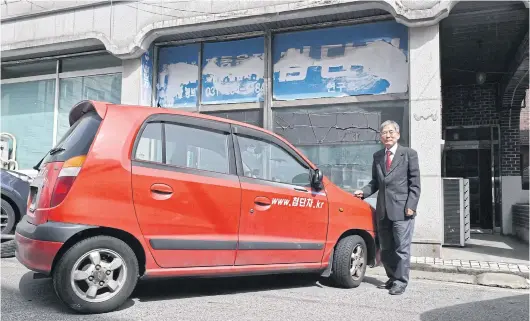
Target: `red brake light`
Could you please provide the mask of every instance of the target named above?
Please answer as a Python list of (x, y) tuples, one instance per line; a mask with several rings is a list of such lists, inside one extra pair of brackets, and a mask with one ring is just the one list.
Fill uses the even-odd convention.
[(58, 205), (65, 199), (71, 188), (86, 158), (84, 155), (71, 158), (64, 163), (57, 179), (55, 185), (51, 198), (50, 207), (54, 207)]
[(74, 182), (76, 177), (74, 176), (66, 176), (62, 177), (59, 177), (56, 182), (51, 201), (50, 207), (54, 207), (60, 204), (64, 199), (67, 195)]

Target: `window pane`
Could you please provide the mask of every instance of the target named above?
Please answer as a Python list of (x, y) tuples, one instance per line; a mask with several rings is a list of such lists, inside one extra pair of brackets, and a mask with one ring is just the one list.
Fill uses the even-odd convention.
[(262, 127), (262, 119), (263, 119), (261, 110), (238, 110), (236, 111), (224, 111), (206, 112), (202, 112), (202, 113), (218, 117), (224, 118), (249, 124), (259, 127)]
[(1, 122), (2, 132), (6, 132), (14, 135), (16, 139), (16, 159), (20, 169), (30, 169), (39, 162), (52, 147), (54, 98), (55, 94), (55, 79), (23, 83), (7, 84), (1, 86), (2, 91), (1, 112)]
[(373, 154), (384, 147), (380, 142), (379, 127), (381, 123), (387, 120), (395, 120), (400, 126), (400, 132), (401, 136), (399, 141), (401, 145), (408, 146), (408, 115), (405, 102), (379, 102), (377, 103), (358, 103), (350, 105), (302, 108), (284, 108), (273, 110), (274, 131), (288, 140), (299, 149), (334, 183), (348, 192), (352, 192), (368, 183), (371, 178), (371, 173)]
[(140, 160), (162, 163), (163, 162), (162, 157), (162, 125), (159, 123), (150, 123), (144, 129), (136, 150), (135, 159)]
[(186, 109), (190, 111), (196, 111), (197, 107), (199, 76), (199, 58), (200, 44), (190, 44), (186, 45), (171, 47), (161, 47), (158, 52), (158, 77), (156, 86), (157, 90), (157, 103), (164, 107)]
[(122, 60), (110, 54), (99, 54), (95, 55), (87, 55), (81, 56), (62, 59), (61, 64), (61, 72), (68, 72), (81, 70), (105, 68), (122, 66)]
[(121, 73), (114, 74), (78, 77), (72, 78), (60, 79), (60, 90), (58, 124), (58, 138), (62, 137), (69, 127), (69, 115), (71, 108), (81, 100), (89, 99), (109, 102), (110, 103), (121, 103)]
[(45, 61), (33, 62), (16, 64), (8, 65), (2, 65), (1, 70), (1, 78), (4, 79), (16, 78), (34, 76), (51, 74), (50, 75), (54, 76), (56, 72), (57, 60), (47, 60)]
[(228, 174), (229, 170), (228, 135), (222, 134), (200, 129), (178, 125), (170, 124), (165, 124), (166, 134), (166, 163), (173, 166), (185, 167)]
[(380, 144), (367, 144), (363, 145), (345, 144), (340, 145), (318, 146), (302, 146), (298, 147), (312, 162), (316, 164), (325, 176), (329, 178), (332, 182), (346, 191), (351, 192), (364, 186), (370, 181), (373, 158), (373, 154), (382, 148)]
[(238, 136), (238, 140), (244, 169), (244, 176), (249, 177), (295, 185), (308, 186), (310, 183), (310, 173), (309, 169), (303, 166), (295, 159), (284, 150), (275, 145), (258, 140), (252, 139), (246, 137)]

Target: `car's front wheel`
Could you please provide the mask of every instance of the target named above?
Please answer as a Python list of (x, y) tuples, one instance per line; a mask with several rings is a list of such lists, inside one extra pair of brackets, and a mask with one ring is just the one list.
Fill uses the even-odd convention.
[(96, 236), (81, 241), (73, 246), (62, 256), (53, 272), (53, 282), (55, 291), (60, 299), (70, 308), (81, 313), (101, 313), (113, 311), (123, 304), (130, 296), (136, 285), (139, 274), (138, 262), (135, 253), (126, 243), (116, 238), (107, 236)]
[(336, 284), (339, 286), (347, 288), (354, 288), (359, 286), (363, 280), (366, 271), (367, 263), (367, 248), (364, 239), (358, 235), (350, 235), (340, 240), (336, 246), (334, 253), (332, 272), (332, 277)]

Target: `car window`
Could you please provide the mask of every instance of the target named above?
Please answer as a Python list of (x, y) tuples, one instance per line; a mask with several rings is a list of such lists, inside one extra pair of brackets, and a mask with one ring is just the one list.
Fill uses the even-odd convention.
[(166, 151), (166, 164), (177, 166), (229, 174), (229, 135), (225, 134), (197, 128), (173, 124), (165, 124)]
[(278, 182), (295, 185), (306, 186), (310, 185), (310, 170), (299, 162), (287, 152), (278, 146), (274, 144), (267, 142), (242, 136), (238, 136), (238, 140), (244, 171), (244, 176), (254, 178)]
[(94, 140), (102, 120), (95, 110), (84, 115), (74, 123), (62, 137), (51, 151), (47, 154), (43, 160), (43, 163), (59, 162), (63, 162), (73, 157), (83, 155), (87, 155), (90, 148)]
[(149, 123), (144, 129), (141, 137), (136, 148), (135, 159), (139, 160), (162, 163), (162, 123)]

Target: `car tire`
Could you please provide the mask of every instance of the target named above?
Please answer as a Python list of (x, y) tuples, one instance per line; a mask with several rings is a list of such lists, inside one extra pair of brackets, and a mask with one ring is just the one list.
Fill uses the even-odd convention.
[[(332, 266), (332, 279), (336, 285), (345, 288), (356, 288), (362, 283), (366, 271), (367, 263), (367, 248), (364, 239), (358, 235), (350, 235), (340, 240), (335, 248)], [(354, 262), (357, 269), (351, 269)]]
[(1, 243), (1, 258), (10, 258), (15, 256), (15, 252), (16, 246), (15, 240), (8, 240), (8, 241)]
[(1, 230), (1, 234), (3, 235), (12, 234), (12, 231), (13, 233), (16, 222), (16, 216), (15, 211), (11, 205), (7, 200), (3, 199), (1, 199), (1, 216), (2, 224), (6, 224)]
[[(64, 304), (73, 310), (80, 313), (103, 313), (112, 311), (120, 307), (129, 297), (136, 286), (139, 276), (138, 260), (133, 250), (124, 242), (116, 238), (108, 236), (96, 236), (82, 240), (71, 247), (61, 258), (54, 269), (52, 275), (54, 289), (57, 295)], [(121, 263), (119, 267), (112, 269), (117, 257)], [(93, 287), (99, 288), (94, 292)], [(114, 291), (109, 290), (114, 287)], [(101, 282), (105, 283), (103, 287)]]

